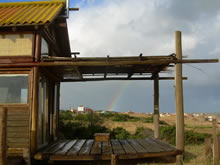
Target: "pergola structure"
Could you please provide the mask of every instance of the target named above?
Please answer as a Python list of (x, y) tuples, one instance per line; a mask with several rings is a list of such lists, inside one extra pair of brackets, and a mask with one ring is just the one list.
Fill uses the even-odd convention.
[[(181, 32), (179, 31), (175, 32), (175, 42), (176, 50), (174, 54), (159, 56), (144, 56), (141, 54), (136, 57), (98, 57), (82, 58), (76, 57), (77, 52), (71, 54), (66, 19), (66, 13), (65, 0), (56, 0), (52, 1), (27, 2), (17, 3), (0, 3), (0, 63), (0, 90), (3, 93), (0, 98), (0, 105), (8, 110), (8, 130), (7, 143), (9, 154), (15, 156), (22, 155), (24, 150), (29, 151), (28, 154), (34, 157), (38, 157), (36, 153), (48, 146), (50, 149), (42, 151), (40, 159), (48, 159), (48, 155), (52, 160), (80, 160), (85, 158), (85, 154), (80, 157), (81, 150), (88, 150), (86, 157), (89, 161), (97, 158), (97, 152), (91, 153), (93, 149), (93, 141), (70, 141), (53, 143), (57, 141), (59, 108), (59, 88), (61, 82), (99, 81), (114, 80), (154, 80), (154, 139), (147, 148), (147, 150), (141, 150), (141, 144), (145, 145), (150, 144), (144, 140), (134, 141), (124, 143), (124, 150), (129, 151), (120, 155), (122, 159), (175, 155), (180, 154), (177, 158), (177, 162), (181, 163), (183, 159), (182, 154), (184, 151), (184, 117), (182, 80), (187, 78), (182, 77), (182, 64), (187, 63), (212, 63), (218, 62), (218, 59), (182, 59)], [(174, 149), (168, 145), (154, 140), (159, 138), (159, 80), (175, 80), (176, 118), (176, 148)], [(100, 156), (101, 152), (98, 153), (98, 158), (103, 159), (109, 159), (111, 154), (116, 152), (122, 142), (118, 142), (112, 141), (112, 151)], [(173, 69), (175, 68), (175, 77), (162, 77), (161, 73), (166, 72)], [(129, 156), (128, 152), (132, 150), (131, 144), (135, 148)], [(156, 145), (159, 150), (154, 150)], [(70, 155), (66, 152), (73, 151)], [(161, 148), (167, 148), (162, 151)], [(60, 154), (58, 151), (64, 151)]]

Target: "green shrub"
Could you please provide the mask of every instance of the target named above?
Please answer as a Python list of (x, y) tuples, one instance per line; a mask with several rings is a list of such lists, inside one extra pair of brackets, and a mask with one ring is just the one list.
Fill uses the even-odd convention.
[(59, 116), (60, 120), (73, 120), (73, 115), (71, 111), (60, 111)]
[(142, 122), (147, 123), (153, 123), (153, 116), (150, 116), (152, 117), (142, 118)]
[[(192, 130), (185, 130), (184, 133), (184, 143), (185, 145), (194, 144), (200, 144), (204, 143), (205, 138), (211, 137), (211, 135), (209, 134), (203, 133), (199, 133)], [(174, 125), (172, 126), (164, 126), (160, 127), (160, 133), (161, 139), (165, 140), (171, 144), (175, 145), (176, 141), (176, 126)]]
[(73, 118), (76, 120), (80, 122), (85, 125), (88, 124), (86, 125), (93, 126), (97, 126), (101, 124), (102, 124), (103, 120), (103, 118), (101, 118), (98, 114), (94, 113), (89, 113), (87, 114), (78, 114)]
[(111, 138), (116, 139), (128, 139), (130, 135), (130, 133), (123, 128), (121, 127), (116, 127), (118, 128), (114, 128), (111, 133)]
[(134, 138), (142, 138), (153, 137), (153, 133), (154, 134), (152, 129), (148, 128), (141, 127), (137, 127), (136, 130), (135, 135), (134, 133)]
[(140, 118), (127, 115), (128, 114), (123, 114), (115, 113), (112, 119), (112, 121), (123, 122), (129, 121), (134, 122), (136, 122), (140, 120)]

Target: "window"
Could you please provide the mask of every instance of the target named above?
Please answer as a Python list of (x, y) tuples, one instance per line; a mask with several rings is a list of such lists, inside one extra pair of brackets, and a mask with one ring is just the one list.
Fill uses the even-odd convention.
[(49, 50), (48, 45), (45, 39), (43, 38), (42, 37), (41, 44), (41, 56), (48, 56), (49, 54)]
[(33, 35), (31, 34), (1, 34), (0, 37), (0, 56), (32, 56), (33, 39)]
[(21, 103), (26, 104), (28, 101), (28, 75), (26, 74), (4, 74), (0, 75), (0, 94), (1, 92), (0, 99), (0, 104), (17, 103)]
[(40, 76), (39, 86), (38, 99), (39, 103), (38, 101), (38, 147), (42, 147), (40, 146), (47, 144), (49, 139), (49, 135), (48, 114), (49, 116), (48, 109), (48, 82), (44, 76)]

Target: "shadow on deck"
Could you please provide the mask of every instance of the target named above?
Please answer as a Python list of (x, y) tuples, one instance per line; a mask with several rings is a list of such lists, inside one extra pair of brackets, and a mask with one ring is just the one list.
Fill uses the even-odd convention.
[(94, 145), (94, 140), (60, 140), (48, 146), (41, 151), (35, 154), (34, 157), (36, 160), (59, 161), (90, 161), (111, 160), (113, 154), (117, 156), (119, 160), (136, 159), (150, 158), (161, 157), (174, 156), (181, 153), (173, 146), (160, 140), (151, 138), (144, 139), (138, 139), (118, 140), (112, 139), (110, 142), (110, 147), (108, 147), (106, 142), (100, 142), (98, 146)]

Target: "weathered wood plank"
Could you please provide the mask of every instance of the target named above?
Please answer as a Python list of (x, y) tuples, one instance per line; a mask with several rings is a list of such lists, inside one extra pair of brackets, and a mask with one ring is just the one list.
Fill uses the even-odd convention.
[(81, 150), (80, 149), (79, 155), (86, 155), (90, 154), (94, 141), (95, 140), (87, 140)]
[(102, 142), (102, 154), (104, 155), (108, 155), (112, 154), (112, 150), (111, 143), (109, 146), (108, 142)]
[(29, 138), (7, 138), (8, 143), (28, 143), (29, 142)]
[(65, 145), (62, 149), (58, 150), (55, 154), (64, 155), (70, 150), (77, 141), (78, 140), (72, 140), (67, 143)]
[(29, 147), (29, 143), (19, 143), (13, 142), (15, 143), (9, 142), (7, 143), (9, 144), (7, 144), (9, 148), (25, 148)]
[(0, 164), (3, 165), (7, 164), (7, 159), (8, 155), (6, 151), (7, 151), (7, 124), (8, 110), (6, 108), (2, 107), (0, 107)]
[(17, 133), (21, 132), (25, 133), (29, 131), (29, 127), (8, 127), (8, 133), (13, 132), (11, 133), (17, 132)]
[(101, 154), (101, 152), (102, 142), (98, 142), (98, 145), (95, 145), (95, 142), (92, 147), (91, 153), (92, 155), (96, 154), (94, 155), (100, 154)]
[(8, 114), (8, 116), (29, 116), (29, 111), (20, 111), (22, 112), (14, 111), (9, 111)]
[(8, 138), (29, 138), (29, 133), (23, 132), (22, 133), (18, 132), (8, 132)]
[(8, 121), (7, 123), (9, 128), (10, 127), (20, 127), (23, 126), (21, 127), (29, 126), (29, 121)]
[(168, 149), (168, 151), (175, 151), (176, 149), (173, 145), (169, 144), (158, 139), (150, 138), (148, 139), (150, 139), (156, 143), (157, 143), (162, 146)]
[(137, 140), (133, 139), (128, 139), (128, 141), (131, 145), (137, 152), (138, 153), (145, 153), (148, 151), (146, 149), (137, 142)]
[(161, 150), (159, 151), (172, 151), (174, 150), (169, 148), (171, 147), (161, 145), (159, 142), (152, 140), (154, 139), (149, 138), (144, 140), (150, 143), (159, 149)]
[(127, 140), (119, 140), (121, 144), (121, 145), (124, 149), (126, 154), (135, 154), (136, 152), (134, 148), (129, 144)]
[(125, 154), (125, 153), (119, 141), (114, 139), (112, 140), (111, 141), (112, 149), (114, 154)]
[(166, 147), (164, 147), (152, 140), (148, 138), (147, 139), (143, 139), (153, 147), (159, 151), (156, 152), (163, 152), (168, 150), (168, 148)]
[(49, 150), (48, 153), (49, 151), (52, 155), (53, 154), (60, 150), (64, 147), (65, 144), (69, 142), (68, 140), (63, 140), (65, 141), (59, 141), (59, 143), (57, 143), (57, 145)]
[(8, 121), (24, 121), (29, 120), (29, 115), (24, 116), (22, 115), (18, 116), (8, 116)]
[(147, 142), (143, 139), (137, 139), (137, 142), (143, 146), (147, 152), (147, 153), (151, 153), (154, 152), (152, 153), (159, 152), (160, 152), (160, 149), (159, 149), (150, 143)]
[(67, 154), (68, 155), (77, 155), (80, 151), (82, 147), (86, 140), (78, 140), (75, 145), (71, 148)]
[(45, 149), (44, 149), (42, 153), (45, 154), (50, 154), (55, 151), (57, 150), (61, 143), (62, 144), (66, 142), (66, 140), (61, 140), (59, 141), (58, 141), (52, 144)]

